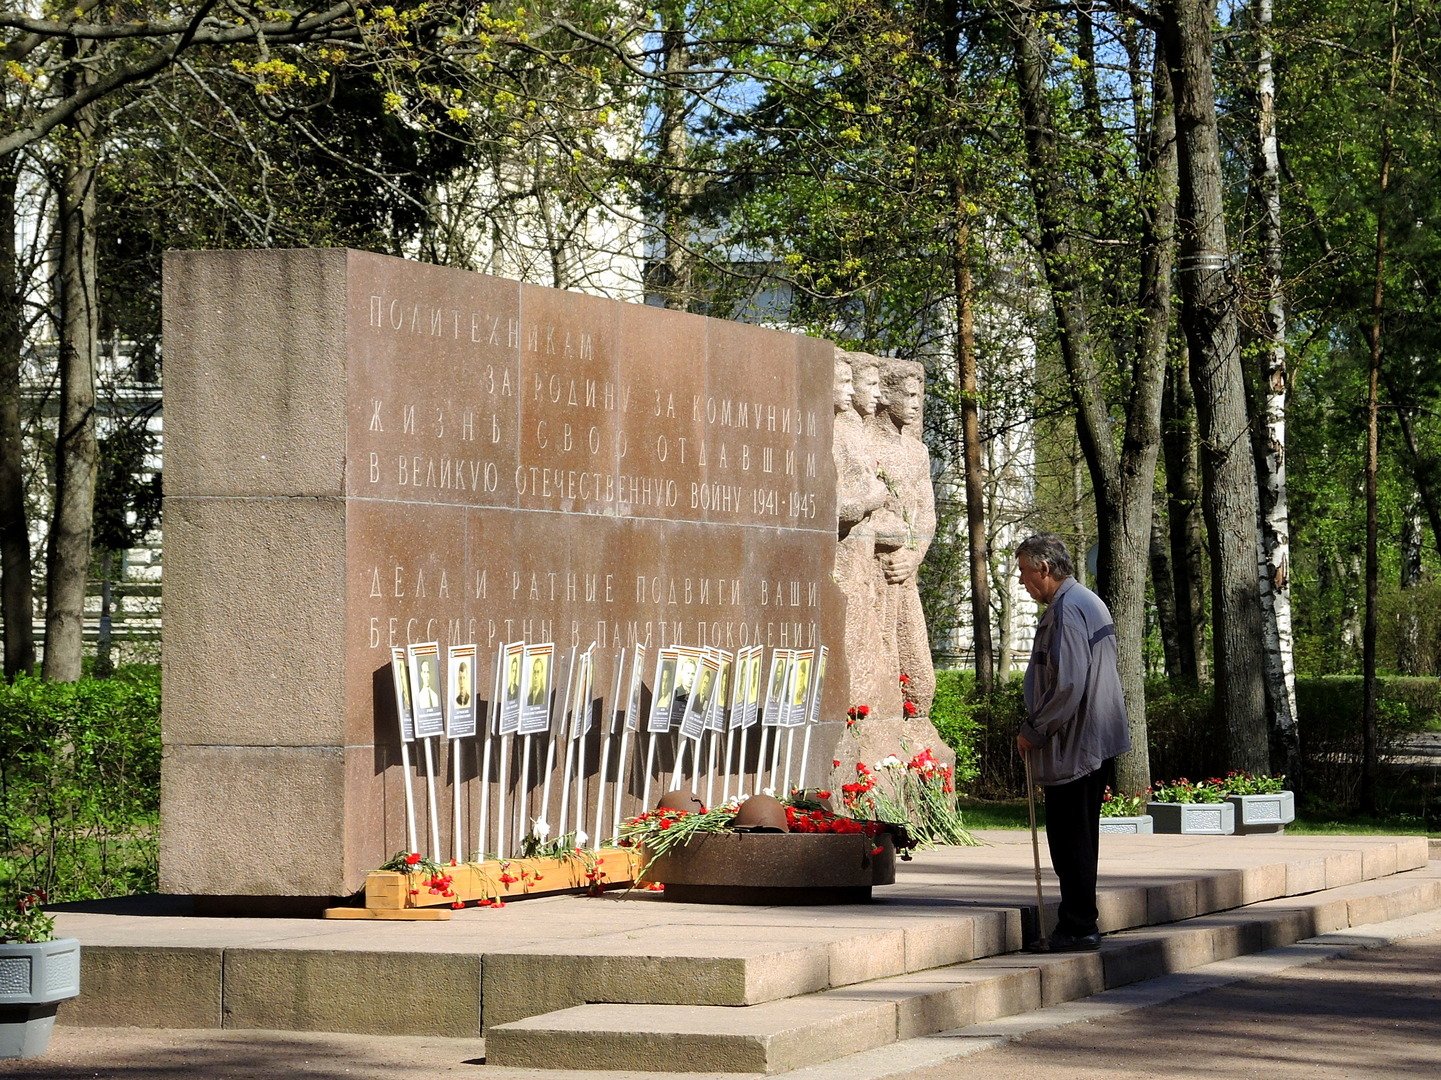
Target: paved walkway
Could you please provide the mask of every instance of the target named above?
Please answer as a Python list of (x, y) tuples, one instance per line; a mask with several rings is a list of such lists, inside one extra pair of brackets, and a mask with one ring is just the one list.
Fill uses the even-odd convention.
[[(971, 1075), (997, 1080), (1146, 1080), (1161, 1077), (1204, 1077), (1210, 1080), (1323, 1080), (1437, 1077), (1441, 1063), (1441, 912), (1345, 932), (1125, 988), (995, 1024), (919, 1039), (785, 1076), (790, 1080), (843, 1077), (849, 1080), (948, 1080)], [(0, 1075), (42, 1080), (170, 1080), (200, 1076), (234, 1080), (390, 1080), (402, 1074), (494, 1080), (555, 1080), (554, 1071), (487, 1068), (480, 1040), (243, 1031), (61, 1028), (45, 1059), (0, 1063)], [(693, 1074), (596, 1072), (566, 1073), (577, 1080), (676, 1080)]]

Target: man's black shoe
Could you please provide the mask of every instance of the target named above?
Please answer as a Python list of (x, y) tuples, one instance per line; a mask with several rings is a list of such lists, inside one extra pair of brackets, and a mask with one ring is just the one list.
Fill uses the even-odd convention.
[(1055, 953), (1093, 951), (1099, 949), (1101, 941), (1101, 933), (1095, 933), (1079, 936), (1070, 935), (1063, 932), (1055, 932), (1046, 942), (1035, 941), (1027, 949), (1032, 952), (1045, 953)]

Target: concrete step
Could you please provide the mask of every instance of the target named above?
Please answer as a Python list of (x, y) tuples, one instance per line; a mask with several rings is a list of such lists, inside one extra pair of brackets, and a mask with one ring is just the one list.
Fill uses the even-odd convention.
[(1108, 936), (1099, 952), (1050, 956), (1014, 953), (877, 979), (791, 998), (737, 1006), (662, 1004), (586, 1004), (500, 1024), (486, 1031), (487, 1063), (499, 1066), (545, 1065), (548, 1069), (610, 1068), (666, 1072), (775, 1073), (817, 1064), (914, 1037), (995, 1020), (1337, 930), (1441, 908), (1441, 864), (1432, 863), (1420, 869), (1295, 896), (1259, 901), (1245, 906)]
[[(988, 847), (926, 850), (901, 867), (896, 885), (877, 888), (872, 903), (808, 908), (676, 904), (642, 891), (600, 898), (545, 896), (495, 909), (461, 911), (445, 924), (197, 916), (183, 898), (155, 897), (72, 905), (58, 914), (58, 930), (83, 942), (82, 996), (62, 1010), (60, 1023), (73, 1026), (283, 1030), (477, 1038), (487, 1028), (591, 1004), (708, 1006), (730, 1011), (932, 970), (1016, 951), (1035, 916), (1035, 888), (1028, 834), (985, 832)], [(1153, 837), (1102, 837), (1100, 904), (1104, 930), (1117, 931), (1184, 919), (1297, 893), (1340, 887), (1426, 865), (1428, 850), (1424, 837)], [(1053, 906), (1057, 886), (1046, 871), (1047, 907)]]
[(646, 934), (620, 933), (574, 941), (542, 943), (485, 955), (483, 977), (486, 1028), (585, 1003), (742, 1007), (1013, 951), (1021, 946), (1023, 913), (1020, 909), (975, 907), (958, 914), (887, 923), (885, 916), (820, 909), (809, 924), (775, 925), (760, 919), (742, 927), (683, 924), (651, 928)]

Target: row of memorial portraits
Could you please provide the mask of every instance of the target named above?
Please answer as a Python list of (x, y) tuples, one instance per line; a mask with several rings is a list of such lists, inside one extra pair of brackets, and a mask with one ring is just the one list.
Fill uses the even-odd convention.
[[(646, 732), (657, 735), (677, 731), (686, 738), (699, 739), (704, 731), (724, 731), (754, 726), (797, 727), (818, 721), (829, 649), (772, 649), (767, 677), (762, 679), (764, 649), (760, 644), (731, 651), (713, 648), (672, 646), (657, 650), (648, 705), (644, 702), (647, 647), (637, 644), (631, 654), (624, 718), (625, 730), (638, 731), (644, 715)], [(497, 650), (492, 698), (500, 707), (487, 710), (486, 735), (538, 735), (553, 732), (553, 702), (562, 701), (554, 733), (570, 738), (582, 737), (592, 728), (592, 683), (596, 645), (572, 651), (563, 693), (556, 683), (557, 654), (554, 643), (506, 643)], [(402, 742), (441, 736), (452, 739), (476, 736), (479, 729), (478, 650), (475, 644), (449, 645), (442, 684), (440, 645), (433, 642), (391, 648), (394, 697)], [(618, 658), (618, 676), (624, 673), (625, 651)]]

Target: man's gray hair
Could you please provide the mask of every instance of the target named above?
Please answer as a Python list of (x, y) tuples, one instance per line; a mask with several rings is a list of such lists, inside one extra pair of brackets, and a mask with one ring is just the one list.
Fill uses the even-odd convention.
[(1049, 576), (1058, 579), (1071, 577), (1074, 573), (1074, 567), (1071, 556), (1061, 537), (1053, 533), (1039, 533), (1026, 538), (1016, 549), (1017, 556), (1026, 558), (1033, 566), (1047, 565)]

